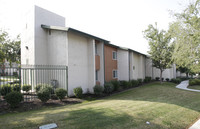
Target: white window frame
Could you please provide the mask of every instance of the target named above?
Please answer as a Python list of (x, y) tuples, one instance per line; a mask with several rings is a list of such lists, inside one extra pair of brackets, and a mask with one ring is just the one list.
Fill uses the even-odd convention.
[[(112, 51), (112, 57), (113, 60), (117, 60), (117, 51)], [(114, 56), (114, 53), (116, 53), (116, 56)], [(116, 57), (116, 59), (114, 58), (113, 57)]]
[[(118, 70), (113, 70), (112, 72), (112, 76), (114, 79), (118, 78)], [(116, 75), (116, 76), (115, 77), (115, 75)]]

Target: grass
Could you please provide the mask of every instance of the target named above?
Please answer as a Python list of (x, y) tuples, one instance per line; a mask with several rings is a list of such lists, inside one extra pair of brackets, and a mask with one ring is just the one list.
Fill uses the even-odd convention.
[(200, 90), (200, 85), (196, 85), (192, 86), (188, 86), (189, 89), (193, 89)]
[[(61, 107), (51, 108), (46, 108), (39, 110), (31, 111), (20, 113), (13, 113), (2, 115), (0, 117), (0, 128), (13, 129), (11, 128), (20, 129), (34, 129), (42, 125), (51, 123), (55, 122), (62, 129), (68, 128), (71, 129), (75, 128), (78, 129), (100, 129), (104, 128), (106, 129), (137, 128), (142, 129), (146, 128), (153, 129), (167, 128), (174, 129), (181, 129), (186, 128), (194, 122), (200, 117), (200, 94), (195, 92), (186, 91), (179, 89), (175, 89), (175, 84), (171, 83), (163, 83), (161, 86), (159, 82), (155, 82), (141, 87), (136, 88), (117, 94), (105, 98), (101, 100), (97, 100), (80, 104), (70, 105), (65, 106)], [(146, 125), (146, 121), (150, 121), (150, 125)]]

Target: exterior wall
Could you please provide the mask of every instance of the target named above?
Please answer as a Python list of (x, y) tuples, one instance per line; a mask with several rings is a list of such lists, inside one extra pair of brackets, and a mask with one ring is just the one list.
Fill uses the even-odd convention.
[(127, 80), (128, 82), (129, 78), (129, 54), (128, 56), (129, 52), (126, 50), (118, 49), (117, 52), (117, 57), (118, 63), (117, 61), (118, 69), (118, 80)]
[(71, 97), (73, 94), (73, 89), (80, 86), (82, 87), (84, 93), (88, 92), (92, 89), (95, 84), (95, 58), (94, 45), (94, 41), (89, 39), (72, 33), (68, 33), (68, 76), (68, 87), (69, 85), (68, 92)]
[(51, 34), (48, 34), (47, 32), (47, 56), (48, 54), (47, 59), (47, 64), (50, 65), (63, 65), (68, 66), (68, 45), (67, 32), (52, 30), (51, 29)]
[[(167, 79), (165, 78), (173, 79), (171, 78), (176, 78), (176, 71), (175, 73), (176, 69), (176, 66), (174, 65), (172, 65), (172, 67), (168, 69), (165, 69), (162, 74), (162, 78)], [(157, 78), (155, 77), (160, 77), (160, 70), (154, 67), (153, 70), (153, 79)]]
[(146, 58), (146, 77), (150, 77), (153, 78), (153, 74), (152, 61), (150, 58)]
[(137, 79), (141, 78), (139, 79), (144, 79), (145, 77), (145, 68), (146, 64), (145, 61), (145, 57), (142, 55), (138, 54), (134, 52), (130, 52), (130, 57), (129, 55), (130, 59), (130, 79)]
[(104, 43), (102, 42), (98, 42), (100, 43), (96, 43), (97, 47), (97, 54), (99, 57), (99, 63), (98, 78), (97, 83), (101, 84), (99, 85), (104, 85)]
[(112, 80), (117, 80), (117, 78), (113, 78), (113, 70), (117, 70), (117, 60), (113, 60), (112, 55), (113, 57), (112, 52), (115, 51), (117, 52), (117, 49), (113, 47), (106, 45), (104, 45), (104, 50), (105, 58), (104, 56), (105, 60), (105, 81), (108, 82)]
[[(33, 7), (25, 14), (24, 19), (25, 24), (24, 25), (21, 36), (21, 64), (34, 64), (35, 62), (35, 36), (34, 29), (35, 31), (34, 26), (35, 22), (33, 21), (35, 21), (34, 12), (34, 7)], [(28, 47), (28, 49), (25, 48)]]
[[(43, 24), (55, 26), (65, 26), (65, 18), (56, 14), (46, 10), (39, 7), (35, 6), (35, 24), (34, 29), (35, 37), (35, 64), (42, 65), (51, 65), (48, 62), (48, 47), (47, 49), (48, 43), (47, 36), (48, 32), (45, 30), (41, 28), (41, 24)], [(57, 38), (61, 39), (58, 37), (57, 37)], [(62, 42), (62, 40), (61, 41), (58, 42)], [(62, 38), (62, 36), (60, 37)]]

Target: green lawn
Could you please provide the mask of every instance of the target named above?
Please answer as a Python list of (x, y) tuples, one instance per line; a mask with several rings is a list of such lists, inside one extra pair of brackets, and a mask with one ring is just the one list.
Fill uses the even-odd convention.
[(196, 85), (192, 86), (188, 86), (189, 89), (193, 89), (200, 90), (200, 85)]
[[(142, 129), (146, 128), (157, 129), (165, 128), (176, 129), (182, 129), (187, 127), (197, 120), (200, 116), (200, 93), (193, 92), (181, 90), (175, 88), (175, 84), (169, 83), (165, 83), (161, 85), (157, 82), (133, 89), (132, 89), (122, 93), (113, 95), (109, 97), (99, 100), (84, 103), (80, 104), (70, 105), (54, 108), (45, 108), (45, 109), (26, 112), (20, 113), (14, 113), (2, 115), (0, 117), (0, 128), (13, 129), (22, 129), (37, 128), (38, 126), (54, 122), (58, 124), (59, 128), (68, 129), (80, 128), (81, 129), (93, 129), (97, 128), (102, 129), (124, 129), (135, 128)], [(146, 121), (150, 121), (150, 125), (146, 125)]]

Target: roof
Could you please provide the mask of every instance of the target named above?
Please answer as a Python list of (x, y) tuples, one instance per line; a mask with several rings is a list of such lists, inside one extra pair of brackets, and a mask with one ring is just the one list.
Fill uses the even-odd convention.
[(57, 30), (69, 32), (77, 33), (86, 37), (90, 38), (94, 38), (94, 39), (102, 41), (106, 43), (108, 43), (110, 42), (106, 40), (95, 36), (81, 31), (68, 27), (55, 26), (45, 25), (42, 24), (41, 27), (44, 29), (53, 30)]
[(102, 41), (107, 45), (120, 49), (134, 52), (138, 54), (140, 54), (146, 56), (148, 56), (144, 54), (128, 48), (122, 47), (112, 44), (108, 41), (106, 40), (95, 36), (81, 31), (68, 27), (55, 26), (45, 25), (42, 24), (41, 27), (44, 29), (52, 30), (56, 30), (70, 32), (76, 33), (84, 36), (90, 38), (94, 38), (94, 39)]

